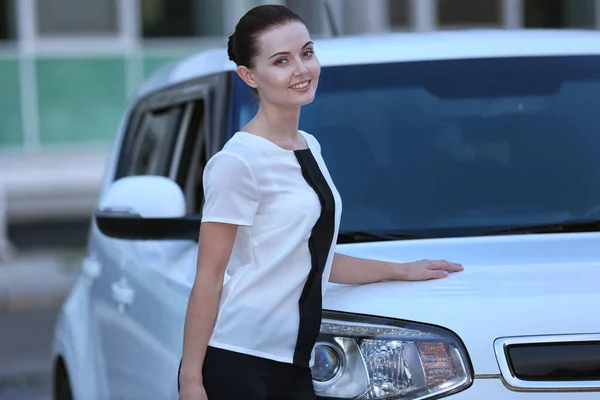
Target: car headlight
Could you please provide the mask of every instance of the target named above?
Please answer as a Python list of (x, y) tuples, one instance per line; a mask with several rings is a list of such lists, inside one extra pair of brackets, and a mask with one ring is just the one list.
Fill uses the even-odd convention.
[(318, 396), (333, 399), (397, 399), (410, 400), (440, 398), (465, 389), (472, 383), (472, 370), (465, 348), (455, 335), (441, 328), (422, 324), (378, 318), (364, 317), (341, 313), (325, 312), (318, 341), (314, 347), (313, 383)]

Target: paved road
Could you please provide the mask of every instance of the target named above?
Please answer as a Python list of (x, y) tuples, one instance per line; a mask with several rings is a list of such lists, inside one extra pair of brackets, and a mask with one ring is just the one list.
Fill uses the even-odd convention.
[(51, 400), (50, 352), (56, 318), (60, 307), (73, 284), (78, 272), (81, 255), (68, 253), (24, 252), (10, 262), (0, 263), (0, 400)]
[(55, 318), (58, 310), (55, 306), (51, 308), (40, 308), (0, 314), (0, 400), (51, 400), (50, 385), (50, 366), (49, 357)]

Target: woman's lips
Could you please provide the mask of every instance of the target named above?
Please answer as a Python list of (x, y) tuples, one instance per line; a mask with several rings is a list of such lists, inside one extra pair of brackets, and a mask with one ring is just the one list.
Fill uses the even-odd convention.
[(290, 86), (290, 89), (300, 92), (305, 92), (309, 90), (311, 85), (311, 80), (304, 80), (306, 81), (302, 81), (294, 85)]

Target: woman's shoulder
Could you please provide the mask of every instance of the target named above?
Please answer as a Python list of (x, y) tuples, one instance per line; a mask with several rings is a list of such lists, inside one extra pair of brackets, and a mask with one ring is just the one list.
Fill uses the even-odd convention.
[(319, 142), (316, 137), (308, 132), (303, 130), (299, 130), (300, 133), (304, 136), (308, 143), (310, 147), (318, 149), (320, 152), (321, 147)]
[(213, 167), (219, 166), (219, 168), (228, 167), (232, 167), (249, 166), (253, 157), (252, 148), (243, 143), (236, 134), (227, 140), (223, 147), (211, 156), (206, 165), (215, 168)]
[(249, 165), (260, 156), (257, 151), (256, 147), (247, 141), (242, 133), (238, 132), (231, 137), (218, 152), (213, 155), (213, 158), (217, 157), (224, 160), (235, 158)]

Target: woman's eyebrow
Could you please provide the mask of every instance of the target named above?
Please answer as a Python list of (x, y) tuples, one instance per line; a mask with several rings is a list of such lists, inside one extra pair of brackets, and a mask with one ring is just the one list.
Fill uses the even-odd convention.
[[(269, 57), (269, 59), (270, 59), (276, 56), (290, 54), (290, 52), (288, 51), (284, 52), (278, 52)], [(312, 41), (308, 41), (302, 48), (303, 49), (314, 43)]]

